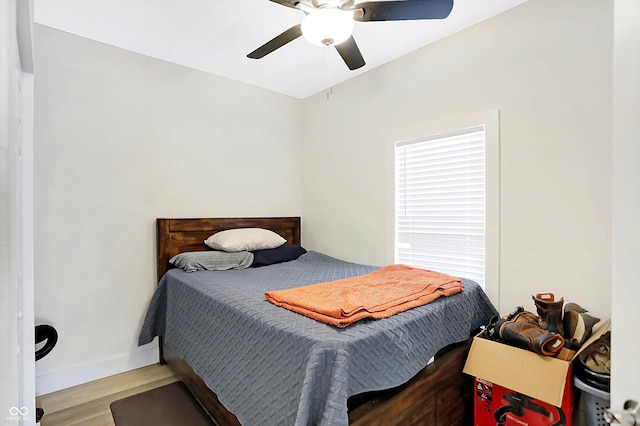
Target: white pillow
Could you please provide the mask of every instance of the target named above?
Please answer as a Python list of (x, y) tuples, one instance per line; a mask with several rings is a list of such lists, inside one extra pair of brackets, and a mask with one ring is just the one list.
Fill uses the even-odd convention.
[(240, 228), (238, 229), (232, 229), (218, 232), (212, 235), (204, 241), (206, 245), (215, 250), (220, 250), (228, 252), (246, 251), (250, 251), (276, 248), (286, 243), (286, 239), (274, 232), (266, 229), (258, 228)]

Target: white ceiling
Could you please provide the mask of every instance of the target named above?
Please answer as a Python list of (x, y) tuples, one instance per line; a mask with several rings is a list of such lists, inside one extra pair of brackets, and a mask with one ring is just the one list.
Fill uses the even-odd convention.
[(302, 99), (496, 15), (522, 3), (527, 0), (454, 0), (453, 10), (446, 20), (385, 22), (356, 22), (353, 35), (367, 64), (356, 71), (349, 71), (335, 49), (311, 45), (301, 37), (259, 60), (249, 59), (246, 55), (275, 36), (301, 21), (304, 16), (303, 12), (266, 0), (34, 0), (34, 22), (152, 57), (285, 94)]

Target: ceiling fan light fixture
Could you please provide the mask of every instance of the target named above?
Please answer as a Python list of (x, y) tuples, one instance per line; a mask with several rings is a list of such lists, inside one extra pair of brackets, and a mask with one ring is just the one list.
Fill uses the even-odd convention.
[(325, 46), (337, 45), (347, 40), (352, 34), (354, 27), (353, 12), (334, 8), (321, 8), (313, 11), (304, 17), (301, 25), (301, 29), (304, 37), (311, 43), (316, 45)]

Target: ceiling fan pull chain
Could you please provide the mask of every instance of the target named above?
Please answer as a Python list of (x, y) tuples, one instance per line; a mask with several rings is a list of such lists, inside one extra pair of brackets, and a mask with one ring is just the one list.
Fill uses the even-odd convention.
[(325, 49), (326, 53), (325, 54), (326, 62), (328, 69), (328, 85), (329, 89), (327, 89), (326, 95), (327, 101), (329, 101), (333, 91), (334, 75), (333, 62), (332, 57), (333, 49)]

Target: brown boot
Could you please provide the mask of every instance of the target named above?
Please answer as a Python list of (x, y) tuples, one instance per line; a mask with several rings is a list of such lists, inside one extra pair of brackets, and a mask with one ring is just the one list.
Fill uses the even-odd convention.
[(565, 342), (563, 337), (540, 327), (538, 318), (534, 313), (523, 311), (518, 313), (510, 319), (504, 319), (496, 322), (495, 327), (500, 338), (506, 342), (544, 355), (553, 356), (557, 354), (562, 348)]
[(562, 316), (564, 299), (562, 298), (556, 302), (554, 293), (541, 293), (532, 296), (539, 316), (540, 316), (540, 324), (542, 328), (560, 335), (563, 335), (563, 323)]

